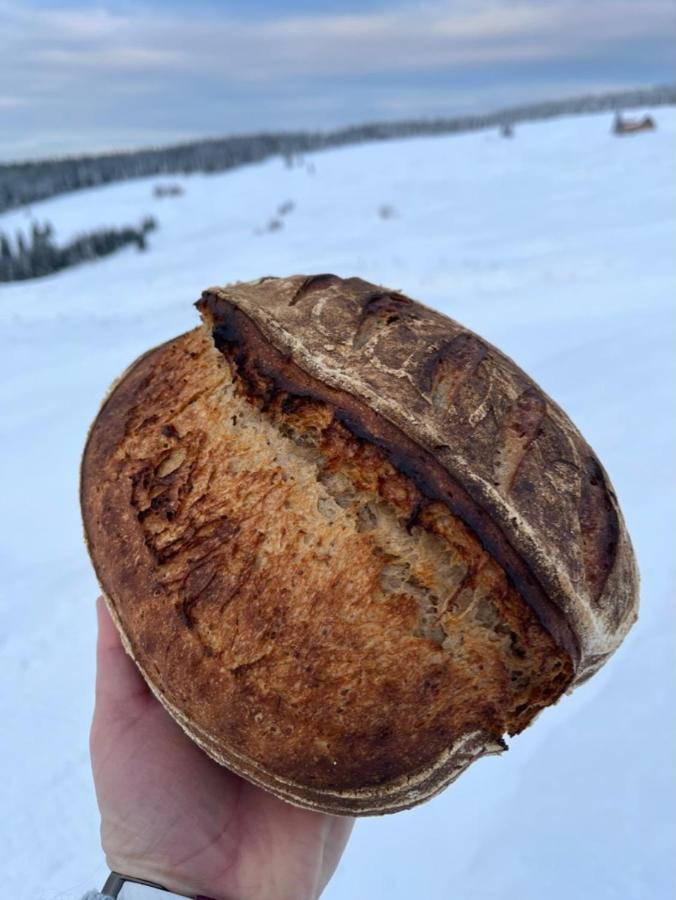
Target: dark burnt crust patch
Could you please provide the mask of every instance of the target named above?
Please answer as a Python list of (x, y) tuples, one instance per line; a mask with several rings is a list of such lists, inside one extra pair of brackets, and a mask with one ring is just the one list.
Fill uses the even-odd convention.
[(331, 403), (336, 409), (336, 416), (352, 434), (384, 450), (396, 468), (413, 481), (425, 498), (446, 503), (454, 514), (472, 530), (488, 553), (499, 562), (516, 588), (560, 646), (575, 660), (579, 658), (579, 648), (576, 638), (559, 608), (551, 602), (524, 560), (518, 556), (491, 518), (424, 448), (416, 444), (398, 428), (353, 396), (326, 386), (303, 370), (291, 359), (282, 355), (264, 337), (250, 318), (223, 298), (206, 292), (197, 304), (201, 313), (213, 323), (213, 338), (218, 350), (228, 350), (236, 364), (239, 376), (248, 382), (250, 391), (268, 401), (279, 391)]

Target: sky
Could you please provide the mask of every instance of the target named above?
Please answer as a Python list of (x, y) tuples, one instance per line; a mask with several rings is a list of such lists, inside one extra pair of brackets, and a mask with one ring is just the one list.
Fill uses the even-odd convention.
[(200, 137), (271, 130), (324, 129), (375, 120), (444, 116), (487, 111), (535, 101), (675, 82), (676, 78), (676, 0), (433, 0), (426, 2), (359, 0), (250, 0), (240, 4), (207, 0), (125, 0), (58, 3), (53, 0), (0, 1), (0, 161), (173, 143)]

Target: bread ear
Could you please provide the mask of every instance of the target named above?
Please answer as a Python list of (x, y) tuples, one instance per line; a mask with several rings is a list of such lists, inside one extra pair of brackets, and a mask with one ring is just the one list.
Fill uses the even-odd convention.
[[(358, 279), (324, 275), (261, 280), (205, 290), (197, 306), (208, 323), (218, 319), (218, 311), (233, 307), (248, 317), (270, 344), (324, 384), (353, 395), (397, 427), (414, 442), (428, 451), (496, 526), (528, 568), (558, 612), (537, 611), (548, 628), (575, 658), (577, 684), (599, 669), (620, 644), (637, 618), (639, 579), (634, 553), (615, 492), (601, 463), (565, 412), (505, 354), (455, 321), (400, 294)], [(518, 587), (528, 590), (525, 580)]]

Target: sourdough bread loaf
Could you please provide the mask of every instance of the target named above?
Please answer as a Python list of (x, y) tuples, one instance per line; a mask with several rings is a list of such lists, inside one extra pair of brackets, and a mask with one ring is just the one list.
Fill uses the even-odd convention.
[(617, 500), (602, 465), (563, 411), (506, 356), (461, 325), (403, 295), (354, 278), (320, 275), (264, 279), (207, 290), (197, 304), (203, 325), (141, 356), (115, 384), (92, 427), (82, 463), (81, 500), (87, 543), (104, 595), (127, 648), (156, 695), (188, 734), (214, 759), (294, 804), (339, 814), (379, 814), (407, 808), (436, 794), (478, 757), (505, 750), (504, 735), (519, 733), (545, 707), (594, 673), (618, 647), (637, 615), (639, 575)]

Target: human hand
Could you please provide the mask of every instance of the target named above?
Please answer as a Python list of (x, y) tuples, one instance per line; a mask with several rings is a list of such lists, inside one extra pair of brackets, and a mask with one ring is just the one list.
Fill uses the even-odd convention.
[(281, 801), (215, 763), (188, 739), (152, 694), (127, 654), (101, 597), (97, 602), (98, 624), (96, 702), (90, 740), (92, 767), (101, 819), (101, 841), (111, 870), (162, 884), (166, 888), (189, 895), (201, 894), (220, 900), (310, 900), (318, 897), (333, 873), (349, 837), (354, 820), (300, 809)]

